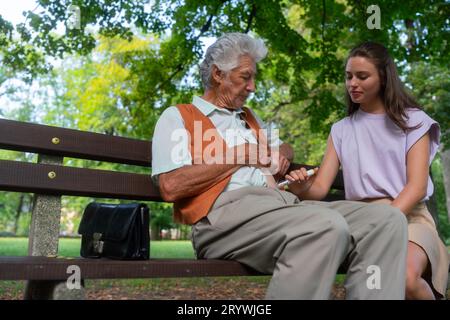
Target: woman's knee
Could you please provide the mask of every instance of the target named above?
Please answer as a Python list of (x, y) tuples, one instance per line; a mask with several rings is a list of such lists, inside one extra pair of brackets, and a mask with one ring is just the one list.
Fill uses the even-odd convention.
[(422, 290), (424, 280), (421, 273), (415, 267), (408, 264), (407, 266), (406, 275), (406, 284), (405, 293), (406, 299), (417, 299), (418, 296)]
[(424, 274), (429, 266), (428, 258), (424, 250), (419, 246), (413, 242), (409, 241), (408, 244), (407, 262), (406, 273), (406, 292), (407, 296), (413, 296), (414, 292), (420, 288), (421, 284), (424, 280)]
[(414, 288), (416, 288), (422, 275), (421, 274), (416, 267), (410, 264), (408, 264), (406, 270), (406, 286), (407, 290), (414, 290)]

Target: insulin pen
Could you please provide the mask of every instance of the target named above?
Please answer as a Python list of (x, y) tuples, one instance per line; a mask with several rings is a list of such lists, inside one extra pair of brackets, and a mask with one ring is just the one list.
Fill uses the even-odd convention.
[[(281, 182), (278, 185), (278, 187), (286, 186), (287, 185), (293, 182), (294, 181), (285, 180)], [(314, 169), (309, 169), (311, 170), (307, 170), (307, 176), (309, 177), (315, 174), (315, 173)]]

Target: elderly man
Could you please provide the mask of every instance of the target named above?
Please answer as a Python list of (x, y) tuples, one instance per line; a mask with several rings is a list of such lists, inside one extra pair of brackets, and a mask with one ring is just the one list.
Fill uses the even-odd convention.
[[(346, 281), (347, 299), (404, 299), (407, 232), (405, 216), (397, 209), (387, 205), (341, 201), (334, 203), (302, 202), (290, 192), (278, 190), (271, 174), (284, 175), (293, 159), (292, 148), (280, 140), (253, 111), (244, 107), (247, 98), (255, 89), (256, 64), (266, 56), (267, 50), (262, 41), (241, 33), (231, 33), (221, 37), (208, 49), (200, 70), (205, 91), (202, 97), (194, 97), (192, 104), (178, 105), (164, 111), (156, 126), (153, 138), (153, 170), (152, 177), (159, 187), (163, 198), (169, 202), (174, 202), (174, 214), (176, 221), (192, 225), (192, 240), (197, 257), (203, 259), (225, 259), (236, 260), (261, 272), (273, 275), (266, 293), (267, 299), (328, 299), (338, 267), (343, 263), (349, 268)], [(253, 146), (263, 146), (256, 150)]]

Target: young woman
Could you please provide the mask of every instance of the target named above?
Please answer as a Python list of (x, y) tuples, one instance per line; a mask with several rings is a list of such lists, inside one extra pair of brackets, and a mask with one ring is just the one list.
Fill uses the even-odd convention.
[(343, 171), (346, 199), (351, 200), (388, 203), (400, 209), (407, 216), (409, 237), (407, 260), (406, 299), (433, 299), (445, 296), (449, 266), (448, 252), (438, 235), (434, 221), (424, 202), (433, 194), (433, 185), (429, 176), (429, 167), (438, 149), (440, 132), (438, 123), (428, 116), (405, 90), (398, 76), (395, 65), (384, 46), (376, 43), (368, 42), (352, 49), (345, 66), (348, 112), (348, 116), (332, 126), (325, 153), (320, 169), (315, 176), (308, 177), (305, 169), (291, 171), (285, 178), (294, 182), (289, 185), (289, 189), (301, 199), (321, 200), (327, 193), (341, 165)]

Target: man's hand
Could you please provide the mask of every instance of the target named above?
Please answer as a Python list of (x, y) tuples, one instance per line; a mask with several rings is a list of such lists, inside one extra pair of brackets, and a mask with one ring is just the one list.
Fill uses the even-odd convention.
[(287, 172), (289, 168), (291, 163), (283, 154), (279, 154), (279, 170), (278, 174), (282, 176), (284, 176)]
[[(282, 144), (279, 149), (273, 149), (269, 150), (261, 145), (246, 143), (228, 149), (227, 154), (235, 155), (233, 159), (227, 156), (227, 164), (233, 164), (231, 163), (247, 165), (260, 168), (267, 168), (271, 175), (276, 175), (283, 178), (290, 166), (293, 156), (293, 150), (288, 144)], [(236, 162), (228, 162), (232, 159)]]
[(294, 158), (294, 151), (292, 147), (290, 145), (286, 143), (282, 143), (279, 147), (280, 159), (280, 176), (284, 176), (287, 172), (291, 163), (293, 162)]
[[(260, 145), (248, 143), (238, 145), (228, 150), (229, 154), (234, 155), (234, 158), (227, 157), (227, 164), (238, 164), (251, 166), (260, 168), (271, 167), (271, 158), (268, 151), (263, 149)], [(236, 162), (228, 162), (230, 160)]]
[(287, 173), (290, 166), (291, 162), (283, 153), (276, 151), (272, 151), (271, 156), (271, 161), (272, 159), (270, 170), (271, 174), (274, 175), (274, 176), (277, 181), (285, 176), (286, 172)]

